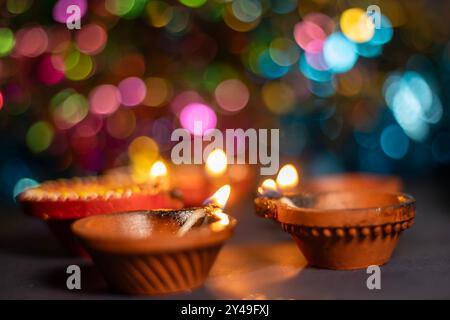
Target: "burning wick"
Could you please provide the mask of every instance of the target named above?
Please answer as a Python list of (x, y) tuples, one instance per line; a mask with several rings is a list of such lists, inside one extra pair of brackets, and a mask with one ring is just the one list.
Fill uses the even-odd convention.
[(299, 179), (297, 171), (293, 165), (287, 164), (281, 168), (277, 176), (276, 181), (272, 179), (268, 179), (264, 180), (260, 187), (258, 188), (258, 192), (261, 196), (271, 198), (279, 199), (280, 202), (285, 204), (289, 206), (296, 207), (296, 205), (287, 197), (283, 196), (283, 191), (290, 191), (294, 189), (298, 184)]
[(225, 153), (222, 149), (214, 149), (208, 156), (206, 162), (206, 170), (209, 175), (215, 177), (223, 175), (227, 169), (227, 157)]
[(224, 208), (231, 192), (231, 188), (230, 185), (224, 185), (219, 189), (209, 198), (204, 202), (205, 207), (195, 210), (191, 216), (187, 220), (179, 230), (177, 234), (178, 236), (182, 236), (192, 228), (198, 220), (206, 216), (207, 213), (211, 214), (219, 220), (211, 225), (213, 225), (216, 223), (223, 226), (229, 224), (229, 219), (227, 215), (222, 212)]

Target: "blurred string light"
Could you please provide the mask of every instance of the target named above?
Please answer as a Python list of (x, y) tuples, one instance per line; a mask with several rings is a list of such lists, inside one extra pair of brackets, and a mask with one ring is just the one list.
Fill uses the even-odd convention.
[(14, 186), (13, 191), (13, 199), (14, 199), (22, 192), (28, 189), (36, 186), (40, 184), (35, 180), (30, 178), (22, 178), (18, 180)]
[(286, 14), (291, 12), (295, 10), (297, 6), (297, 0), (270, 0), (271, 10), (276, 13), (279, 14)]
[(197, 136), (203, 136), (207, 130), (215, 128), (217, 123), (217, 117), (214, 111), (208, 106), (204, 104), (200, 103), (190, 103), (184, 107), (180, 114), (180, 122), (183, 128), (187, 129), (191, 133)]
[(244, 108), (247, 104), (249, 100), (250, 96), (249, 90), (245, 84), (241, 81), (237, 79), (230, 79), (222, 81), (216, 88), (215, 91), (215, 98), (220, 107), (226, 111), (232, 112), (236, 112)]
[(323, 50), (324, 56), (325, 61), (332, 71), (336, 73), (341, 73), (349, 71), (355, 64), (358, 58), (356, 50), (356, 45), (345, 37), (341, 32), (335, 32), (326, 39)]
[(88, 24), (83, 26), (83, 28), (77, 32), (76, 37), (76, 43), (78, 48), (81, 52), (86, 54), (93, 55), (98, 53), (102, 51), (106, 44), (107, 38), (107, 34), (105, 28), (100, 25), (96, 24)]
[(28, 10), (31, 6), (33, 4), (33, 0), (7, 0), (6, 2), (6, 6), (9, 12), (13, 14), (21, 14)]
[(172, 86), (170, 82), (163, 78), (157, 77), (150, 77), (145, 80), (146, 90), (146, 95), (142, 103), (145, 105), (152, 107), (159, 107), (163, 106), (168, 103), (171, 99), (173, 94), (173, 90)]
[(172, 18), (173, 14), (173, 8), (168, 4), (164, 1), (158, 1), (154, 0), (149, 2), (146, 6), (146, 10), (150, 24), (154, 27), (160, 28), (165, 26), (169, 23)]
[(371, 40), (375, 33), (375, 26), (370, 17), (366, 13), (363, 9), (357, 8), (352, 8), (344, 11), (341, 16), (340, 21), (340, 27), (344, 35), (349, 39), (354, 42), (358, 43), (362, 43)]
[(29, 128), (26, 137), (26, 141), (28, 146), (30, 150), (36, 153), (42, 152), (48, 148), (53, 140), (54, 136), (54, 131), (48, 122), (42, 121), (38, 121)]
[(399, 126), (395, 125), (390, 125), (384, 129), (381, 135), (380, 140), (380, 144), (383, 151), (390, 157), (394, 159), (400, 159), (404, 157), (408, 151), (409, 147), (409, 138), (405, 134), (403, 130)]
[(120, 95), (119, 95), (121, 103), (125, 106), (135, 106), (141, 103), (145, 99), (147, 89), (144, 81), (137, 77), (130, 77), (123, 80), (118, 84), (118, 88)]
[(4, 56), (10, 53), (10, 51), (14, 48), (15, 42), (15, 38), (13, 32), (8, 28), (0, 28), (0, 57)]
[(206, 3), (208, 1), (206, 0), (179, 0), (180, 3), (184, 4), (184, 5), (192, 8), (196, 8), (200, 7)]
[(402, 74), (398, 73), (391, 74), (385, 81), (383, 90), (385, 99), (387, 104), (392, 111), (396, 120), (410, 138), (419, 141), (423, 141), (428, 136), (430, 129), (430, 125), (436, 124), (441, 120), (443, 113), (443, 107), (439, 98), (434, 92), (422, 75), (414, 71), (408, 71)]
[(65, 89), (57, 94), (51, 99), (50, 104), (50, 110), (52, 114), (54, 123), (57, 128), (64, 130), (71, 128), (83, 120), (87, 116), (88, 112), (88, 104), (86, 98), (82, 95), (71, 89)]
[(67, 8), (71, 5), (75, 5), (79, 7), (81, 16), (83, 18), (87, 11), (88, 5), (86, 0), (58, 0), (55, 4), (53, 8), (53, 17), (55, 21), (65, 24), (69, 17), (70, 13), (67, 13)]
[(113, 113), (117, 110), (120, 105), (121, 100), (121, 96), (119, 91), (116, 86), (108, 84), (104, 84), (94, 88), (89, 95), (89, 99), (90, 109), (92, 113), (99, 115), (105, 116)]

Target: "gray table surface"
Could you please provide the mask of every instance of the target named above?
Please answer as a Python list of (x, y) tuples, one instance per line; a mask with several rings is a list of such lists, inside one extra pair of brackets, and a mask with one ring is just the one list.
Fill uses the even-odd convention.
[[(390, 262), (381, 268), (381, 290), (368, 290), (366, 286), (367, 270), (337, 271), (308, 268), (304, 259), (288, 235), (275, 224), (255, 216), (250, 199), (230, 208), (229, 212), (239, 220), (235, 235), (222, 250), (204, 286), (191, 292), (158, 298), (165, 299), (379, 299), (435, 299), (450, 298), (450, 198), (447, 190), (432, 183), (418, 181), (407, 186), (406, 190), (417, 198), (417, 216), (415, 225), (403, 234)], [(110, 291), (95, 267), (79, 258), (65, 256), (62, 250), (42, 222), (25, 216), (16, 208), (2, 208), (0, 212), (0, 299), (106, 299), (143, 298), (123, 295)], [(82, 269), (82, 289), (71, 291), (66, 288), (66, 266), (77, 263)]]

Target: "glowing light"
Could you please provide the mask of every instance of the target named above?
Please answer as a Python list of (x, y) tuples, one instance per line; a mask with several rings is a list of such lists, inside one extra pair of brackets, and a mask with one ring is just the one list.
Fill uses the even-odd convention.
[(218, 189), (206, 202), (206, 203), (210, 204), (208, 203), (214, 204), (223, 209), (225, 206), (227, 202), (231, 192), (231, 186), (227, 184)]
[(294, 27), (294, 36), (295, 40), (299, 46), (307, 52), (318, 52), (322, 49), (320, 43), (322, 43), (326, 38), (334, 29), (334, 24), (333, 20), (329, 17), (323, 14), (319, 13), (310, 13), (304, 17), (303, 21), (297, 23)]
[(47, 149), (50, 145), (53, 140), (54, 134), (52, 127), (48, 123), (44, 121), (39, 121), (32, 125), (28, 130), (26, 136), (26, 140), (27, 144), (31, 151), (38, 153), (43, 151)]
[(287, 38), (275, 38), (271, 43), (269, 48), (269, 52), (271, 57), (274, 62), (281, 66), (285, 66), (285, 67), (289, 66), (293, 64), (299, 59), (300, 53), (298, 48), (293, 41)]
[(12, 31), (10, 29), (6, 28), (0, 28), (0, 57), (7, 55), (14, 47), (15, 43), (14, 35)]
[(77, 5), (80, 9), (80, 13), (82, 18), (86, 13), (87, 9), (87, 1), (85, 0), (58, 0), (53, 8), (53, 17), (55, 21), (65, 24), (68, 19), (70, 14), (68, 13), (67, 12), (67, 8), (71, 5)]
[[(323, 57), (309, 57), (305, 54), (300, 57), (299, 68), (303, 75), (307, 78), (314, 81), (321, 82), (327, 82), (333, 80), (333, 74), (326, 69), (329, 69), (325, 62), (323, 62), (324, 68), (327, 66), (325, 70), (321, 70), (320, 64)], [(319, 59), (313, 62), (318, 68), (316, 68), (309, 64), (309, 59)]]
[(276, 192), (278, 189), (276, 182), (272, 179), (266, 179), (266, 181), (265, 179), (259, 188), (258, 186), (258, 192), (260, 195), (264, 195), (265, 194), (269, 191), (270, 192)]
[(55, 67), (55, 63), (59, 66), (63, 64), (62, 58), (58, 57), (59, 56), (53, 57), (49, 55), (45, 55), (41, 60), (38, 66), (37, 73), (40, 80), (45, 84), (49, 85), (59, 83), (64, 77), (64, 73), (59, 69)]
[(158, 107), (163, 105), (167, 103), (170, 99), (172, 95), (173, 90), (171, 84), (166, 80), (162, 78), (150, 77), (145, 80), (145, 83), (147, 90), (146, 96), (143, 101), (143, 104), (149, 106), (154, 107)]
[(106, 44), (107, 38), (107, 34), (104, 28), (97, 24), (88, 24), (84, 25), (82, 29), (77, 32), (76, 37), (76, 41), (78, 49), (82, 52), (86, 54), (93, 55), (98, 53), (102, 51)]
[(105, 8), (111, 13), (118, 16), (123, 16), (130, 12), (132, 10), (135, 3), (135, 0), (106, 0), (105, 3)]
[(293, 89), (287, 84), (283, 82), (267, 82), (263, 87), (261, 92), (263, 101), (267, 108), (274, 113), (279, 114), (283, 114), (287, 113), (293, 109), (295, 104), (295, 93)]
[(356, 45), (350, 41), (341, 33), (337, 32), (330, 35), (325, 42), (323, 50), (324, 56), (325, 61), (332, 71), (336, 73), (341, 73), (349, 71), (353, 67), (357, 60)]
[(371, 18), (367, 15), (365, 11), (359, 8), (352, 8), (347, 10), (341, 15), (340, 22), (340, 26), (343, 33), (347, 38), (355, 42), (360, 43), (369, 41), (374, 35), (375, 31), (375, 27), (373, 23)]
[(0, 90), (0, 111), (2, 109), (3, 105), (3, 100), (4, 102), (3, 95), (3, 94)]
[(271, 8), (275, 13), (282, 14), (286, 14), (294, 10), (297, 6), (297, 0), (272, 0), (271, 3)]
[(134, 77), (130, 77), (123, 80), (119, 83), (118, 87), (120, 94), (121, 103), (126, 106), (134, 106), (140, 104), (144, 99), (146, 95), (146, 87), (144, 82), (140, 78)]
[(192, 103), (187, 105), (186, 105), (180, 114), (180, 120), (182, 127), (188, 130), (193, 134), (199, 136), (203, 135), (207, 130), (215, 128), (217, 122), (217, 118), (215, 112), (211, 108), (206, 105), (199, 103)]
[(215, 98), (217, 102), (223, 109), (227, 111), (234, 112), (238, 111), (244, 108), (247, 104), (250, 98), (250, 94), (246, 85), (242, 81), (235, 79), (231, 79), (223, 81), (219, 84), (215, 90)]
[(289, 71), (289, 67), (279, 65), (273, 61), (270, 55), (270, 53), (268, 49), (266, 49), (259, 55), (257, 65), (258, 63), (258, 69), (261, 74), (265, 77), (270, 79), (274, 79), (279, 78), (283, 76)]
[(20, 178), (16, 183), (13, 190), (13, 198), (15, 199), (19, 194), (28, 189), (36, 186), (40, 184), (39, 183), (33, 179), (29, 178)]
[(131, 161), (132, 167), (132, 176), (133, 180), (137, 183), (142, 183), (148, 180), (151, 167), (159, 157), (159, 148), (155, 141), (149, 137), (145, 136), (141, 136), (134, 139), (129, 146), (128, 151), (128, 155)]
[(370, 39), (369, 43), (376, 46), (382, 45), (387, 43), (392, 39), (393, 35), (393, 30), (392, 25), (390, 21), (386, 16), (382, 14), (381, 16), (380, 27), (375, 29), (375, 33), (371, 40)]
[(156, 161), (152, 166), (150, 170), (150, 176), (154, 178), (158, 177), (162, 177), (166, 176), (168, 172), (167, 169), (166, 165), (161, 161)]
[(202, 96), (197, 92), (192, 90), (187, 90), (189, 91), (184, 91), (179, 94), (175, 96), (170, 105), (171, 109), (174, 114), (179, 115), (185, 106), (192, 103), (200, 103), (204, 104), (204, 100)]
[(396, 120), (410, 138), (421, 141), (429, 134), (429, 125), (439, 122), (442, 117), (443, 109), (441, 102), (438, 96), (434, 94), (429, 85), (419, 73), (411, 71), (402, 74), (392, 73), (386, 80), (384, 86), (384, 95), (386, 102), (392, 111)]
[(57, 127), (64, 130), (72, 127), (83, 120), (87, 116), (88, 112), (88, 108), (86, 99), (82, 94), (77, 93), (73, 90), (68, 89), (61, 92), (52, 98), (51, 103), (52, 113), (54, 122)]
[(171, 33), (175, 34), (179, 34), (184, 32), (188, 29), (190, 21), (190, 15), (188, 10), (182, 7), (173, 7), (172, 10), (172, 15), (171, 19), (167, 25), (166, 24), (165, 29)]
[(114, 113), (112, 115), (108, 116), (106, 126), (108, 133), (113, 137), (117, 139), (124, 139), (130, 136), (133, 132), (136, 126), (136, 118), (133, 111), (123, 108), (118, 110)]
[(193, 8), (197, 8), (205, 4), (207, 0), (179, 0), (179, 2), (186, 6)]
[(47, 34), (43, 28), (38, 26), (19, 30), (16, 34), (16, 40), (15, 53), (27, 57), (36, 57), (44, 53), (48, 46), (48, 38)]
[(90, 56), (74, 51), (69, 57), (69, 58), (64, 61), (65, 67), (66, 65), (65, 75), (68, 79), (76, 81), (84, 80), (90, 75), (93, 70), (94, 66), (92, 58)]
[(409, 146), (409, 140), (400, 127), (396, 125), (392, 125), (385, 128), (382, 133), (380, 139), (380, 143), (381, 147), (385, 154), (392, 158), (399, 159), (403, 158), (406, 154), (408, 150)]
[(253, 22), (261, 16), (262, 12), (262, 8), (261, 4), (259, 0), (234, 0), (232, 3), (232, 11), (236, 18), (243, 22), (248, 23)]
[(120, 94), (117, 88), (112, 85), (106, 84), (98, 86), (92, 90), (89, 96), (89, 100), (91, 112), (98, 115), (107, 115), (111, 114), (119, 108), (120, 102)]
[(30, 8), (33, 2), (33, 0), (23, 0), (19, 1), (15, 0), (7, 0), (7, 4), (6, 5), (9, 12), (13, 14), (21, 14), (23, 13)]
[(294, 166), (291, 164), (287, 164), (281, 168), (277, 176), (276, 181), (278, 187), (283, 190), (291, 190), (297, 186), (299, 182), (299, 178), (298, 173)]
[[(246, 32), (251, 30), (257, 27), (259, 24), (261, 20), (260, 16), (258, 17), (254, 20), (250, 22), (245, 22), (236, 17), (236, 16), (232, 7), (232, 4), (228, 3), (226, 6), (225, 11), (223, 17), (225, 23), (232, 29), (239, 32)], [(250, 14), (250, 18), (251, 17), (255, 15)], [(245, 20), (245, 16), (243, 15), (243, 16)]]
[(227, 166), (227, 157), (224, 151), (220, 149), (214, 149), (208, 156), (206, 162), (206, 167), (207, 173), (213, 176), (219, 176), (226, 172)]
[(172, 18), (173, 12), (172, 7), (163, 1), (151, 1), (146, 5), (146, 10), (149, 17), (150, 23), (153, 26), (159, 28), (166, 26)]

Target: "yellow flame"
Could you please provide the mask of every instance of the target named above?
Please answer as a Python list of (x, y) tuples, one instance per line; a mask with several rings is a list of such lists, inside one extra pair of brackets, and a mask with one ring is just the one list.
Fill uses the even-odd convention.
[(229, 219), (228, 215), (224, 213), (220, 210), (216, 210), (214, 213), (214, 215), (220, 220), (218, 221), (217, 221), (220, 225), (225, 226), (229, 224)]
[(208, 156), (206, 162), (206, 169), (209, 175), (216, 176), (222, 175), (226, 170), (227, 168), (227, 157), (225, 153), (222, 149), (214, 149)]
[(259, 188), (258, 187), (258, 191), (260, 194), (264, 194), (265, 191), (275, 191), (277, 190), (277, 186), (276, 182), (272, 179), (266, 179), (266, 181), (265, 179)]
[(291, 189), (295, 188), (298, 184), (299, 180), (298, 172), (292, 164), (287, 164), (281, 168), (277, 176), (276, 181), (277, 184), (280, 189)]
[(150, 170), (150, 176), (153, 177), (157, 177), (166, 176), (167, 174), (167, 168), (165, 164), (161, 161), (156, 161), (152, 166)]
[(214, 194), (210, 197), (208, 202), (211, 203), (218, 205), (220, 208), (224, 208), (227, 202), (231, 192), (231, 186), (227, 184), (218, 189)]

